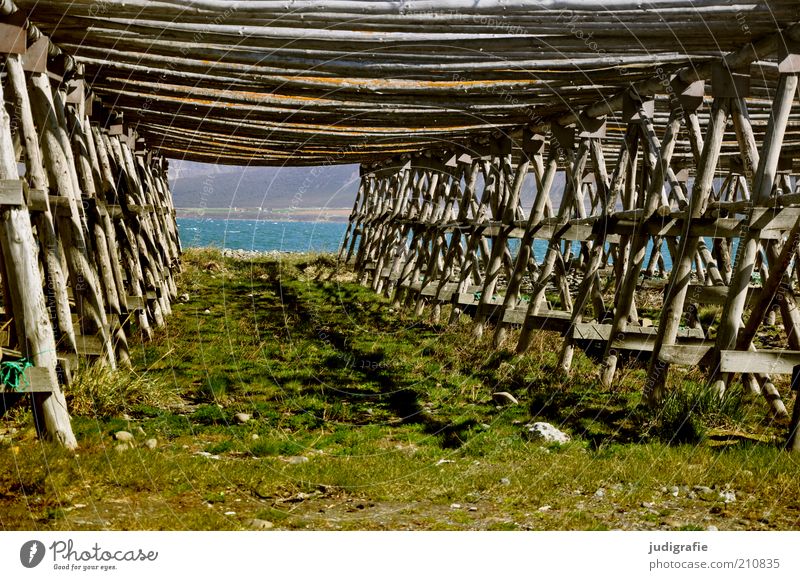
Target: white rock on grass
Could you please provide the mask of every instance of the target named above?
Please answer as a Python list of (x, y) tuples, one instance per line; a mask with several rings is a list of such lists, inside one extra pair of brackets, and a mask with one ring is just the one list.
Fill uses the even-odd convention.
[(273, 528), (274, 524), (271, 522), (266, 520), (255, 518), (246, 522), (249, 527), (256, 530), (265, 530)]
[(134, 435), (127, 431), (119, 431), (115, 433), (114, 438), (118, 441), (127, 443), (134, 440)]
[(156, 449), (156, 448), (158, 444), (157, 439), (153, 438), (149, 438), (151, 439), (147, 439), (144, 443), (144, 446), (149, 449)]
[(544, 442), (562, 444), (569, 442), (571, 440), (570, 436), (548, 423), (544, 422), (536, 422), (525, 425), (525, 434), (529, 439), (538, 440), (543, 440)]
[(246, 423), (251, 420), (251, 415), (247, 413), (235, 413), (234, 417), (238, 423), (242, 424)]

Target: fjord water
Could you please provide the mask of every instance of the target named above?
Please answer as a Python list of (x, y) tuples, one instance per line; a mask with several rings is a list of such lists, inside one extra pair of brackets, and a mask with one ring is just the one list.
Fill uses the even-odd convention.
[[(177, 218), (182, 247), (210, 247), (256, 251), (309, 252), (337, 252), (344, 237), (347, 226), (346, 222), (320, 221), (283, 221), (200, 218)], [(534, 243), (534, 255), (541, 260), (547, 251), (548, 240), (538, 239)], [(664, 245), (662, 251), (668, 271), (672, 266), (669, 253)], [(512, 240), (511, 247), (516, 253), (516, 240)], [(578, 252), (578, 244), (574, 241), (573, 252)], [(648, 243), (648, 255), (652, 245)], [(707, 240), (707, 244), (711, 245), (711, 240)]]

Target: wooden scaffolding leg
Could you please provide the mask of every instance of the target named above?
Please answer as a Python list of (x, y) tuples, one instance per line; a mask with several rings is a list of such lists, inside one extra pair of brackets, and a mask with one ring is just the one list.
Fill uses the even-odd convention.
[[(55, 338), (48, 314), (43, 289), (43, 285), (36, 258), (38, 254), (27, 206), (4, 206), (0, 212), (0, 245), (8, 279), (4, 281), (9, 291), (16, 328), (23, 352), (36, 366), (48, 369), (55, 378), (57, 361)], [(70, 449), (77, 449), (77, 442), (73, 434), (64, 396), (56, 382), (50, 395), (34, 395), (34, 414), (37, 430), (42, 436), (59, 443)], [(10, 120), (4, 106), (0, 110), (0, 179), (18, 179), (16, 157), (11, 136)], [(0, 103), (5, 103), (3, 89), (0, 84)]]

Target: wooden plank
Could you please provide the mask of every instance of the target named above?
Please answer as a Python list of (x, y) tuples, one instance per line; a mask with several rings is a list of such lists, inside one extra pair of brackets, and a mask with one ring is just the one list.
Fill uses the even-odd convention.
[(51, 369), (44, 367), (30, 367), (24, 370), (24, 378), (20, 377), (19, 385), (17, 391), (0, 383), (0, 393), (11, 393), (15, 392), (28, 393), (52, 393), (58, 386), (55, 372)]
[(121, 205), (107, 204), (106, 208), (109, 214), (112, 219), (121, 219), (125, 216)]
[(144, 298), (140, 296), (127, 296), (126, 299), (127, 310), (129, 311), (144, 310)]
[(76, 341), (78, 354), (85, 356), (102, 356), (105, 352), (102, 340), (98, 337), (94, 335), (82, 335), (76, 333)]
[(686, 366), (695, 366), (701, 364), (701, 362), (706, 362), (706, 358), (712, 350), (713, 344), (695, 345), (675, 345), (662, 345), (658, 359), (662, 362)]
[(49, 40), (46, 36), (42, 36), (28, 47), (22, 58), (22, 65), (25, 72), (43, 73), (47, 73), (47, 60), (49, 44)]
[[(576, 323), (573, 327), (572, 338), (579, 340), (595, 340), (608, 341), (611, 336), (612, 324), (585, 323)], [(655, 327), (645, 327), (629, 325), (622, 334), (627, 338), (640, 337), (655, 337), (659, 330)], [(705, 339), (702, 329), (696, 328), (679, 328), (677, 337), (681, 338), (702, 340)]]
[(9, 54), (14, 54), (23, 55), (26, 53), (27, 37), (25, 26), (27, 15), (25, 11), (19, 10), (9, 15), (0, 18), (0, 54), (4, 55)]
[(773, 374), (791, 374), (793, 367), (800, 364), (800, 351), (781, 350), (777, 351), (751, 351), (721, 350), (720, 372), (742, 373), (743, 372)]
[(21, 179), (4, 179), (0, 181), (0, 206), (21, 206), (26, 205), (23, 194), (23, 184)]
[[(531, 328), (561, 332), (565, 332), (569, 327), (572, 315), (568, 312), (542, 309), (537, 315), (528, 318), (527, 323)], [(526, 322), (526, 316), (528, 307), (525, 303), (521, 308), (507, 309), (503, 315), (503, 322), (508, 324), (521, 325)]]

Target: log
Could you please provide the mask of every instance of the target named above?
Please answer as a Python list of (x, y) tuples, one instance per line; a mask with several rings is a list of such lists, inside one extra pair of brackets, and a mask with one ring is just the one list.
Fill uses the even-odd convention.
[[(9, 291), (16, 329), (21, 343), (21, 351), (37, 366), (56, 372), (56, 345), (43, 291), (43, 284), (36, 259), (37, 251), (28, 210), (26, 206), (6, 206), (0, 213), (0, 247), (7, 277), (5, 284)], [(37, 430), (43, 437), (57, 442), (69, 449), (77, 449), (77, 442), (73, 434), (64, 396), (57, 387), (51, 394), (34, 395), (34, 414)], [(17, 178), (17, 167), (11, 138), (10, 121), (5, 107), (0, 107), (0, 179)], [(0, 102), (4, 102), (2, 85), (0, 87)]]

